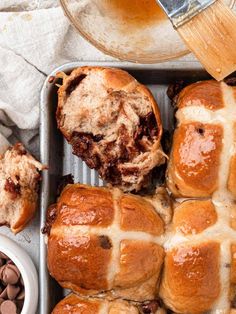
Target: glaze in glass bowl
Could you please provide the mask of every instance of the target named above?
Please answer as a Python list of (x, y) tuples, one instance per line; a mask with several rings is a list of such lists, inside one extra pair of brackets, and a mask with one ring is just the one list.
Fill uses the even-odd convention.
[[(157, 63), (174, 59), (189, 53), (178, 34), (173, 28), (170, 22), (157, 5), (155, 0), (60, 0), (63, 9), (66, 15), (74, 26), (84, 38), (100, 50), (107, 54), (122, 60), (141, 63)], [(235, 5), (235, 0), (224, 0), (231, 8)], [(139, 2), (140, 7), (136, 6)]]

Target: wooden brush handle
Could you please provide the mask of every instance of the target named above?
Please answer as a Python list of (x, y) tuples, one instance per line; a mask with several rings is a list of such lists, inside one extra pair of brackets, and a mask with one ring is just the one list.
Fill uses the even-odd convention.
[(236, 70), (236, 15), (220, 0), (217, 1), (217, 2), (193, 18), (187, 23), (178, 28), (178, 31), (184, 41), (188, 47), (195, 55), (208, 72), (217, 80), (221, 80)]

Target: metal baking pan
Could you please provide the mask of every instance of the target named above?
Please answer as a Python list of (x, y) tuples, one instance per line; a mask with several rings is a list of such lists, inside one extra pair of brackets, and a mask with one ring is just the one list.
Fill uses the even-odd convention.
[[(40, 150), (41, 154), (41, 162), (48, 165), (49, 171), (44, 171), (42, 181), (40, 208), (41, 210), (40, 227), (43, 228), (45, 221), (46, 210), (49, 204), (55, 203), (57, 184), (60, 177), (70, 173), (74, 176), (75, 182), (79, 182), (94, 185), (103, 185), (103, 181), (99, 179), (98, 175), (94, 170), (90, 170), (80, 159), (72, 154), (70, 147), (63, 138), (62, 134), (58, 131), (56, 123), (55, 114), (57, 103), (57, 87), (53, 84), (48, 82), (48, 77), (43, 87), (41, 94)], [(95, 66), (119, 67), (126, 70), (142, 83), (148, 86), (156, 99), (160, 109), (164, 128), (170, 130), (173, 126), (173, 109), (167, 96), (166, 91), (169, 84), (173, 83), (177, 80), (183, 80), (187, 82), (192, 82), (209, 78), (206, 72), (200, 67), (198, 63), (190, 62), (172, 62), (156, 65), (142, 65), (119, 62), (74, 62), (60, 67), (53, 71), (49, 76), (54, 76), (57, 72), (62, 71), (67, 73), (71, 72), (74, 68), (86, 65)], [(48, 274), (46, 260), (46, 248), (44, 235), (40, 234), (40, 314), (49, 314), (58, 301), (61, 300), (66, 293)]]

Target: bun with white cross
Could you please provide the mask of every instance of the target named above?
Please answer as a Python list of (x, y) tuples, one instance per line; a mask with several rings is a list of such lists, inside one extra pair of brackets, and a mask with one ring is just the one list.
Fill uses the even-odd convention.
[(236, 152), (235, 148), (236, 134), (236, 87), (229, 86), (223, 82), (217, 82), (212, 80), (200, 82), (190, 85), (184, 89), (180, 94), (177, 101), (177, 126), (174, 135), (171, 155), (167, 175), (167, 183), (168, 187), (175, 197), (211, 197), (214, 192), (224, 188), (236, 197)]
[(235, 203), (236, 191), (236, 152), (235, 148), (236, 138), (236, 88), (223, 82), (207, 81), (193, 84), (182, 90), (177, 99), (177, 110), (176, 114), (177, 124), (173, 139), (172, 149), (167, 172), (167, 185), (171, 193), (176, 197), (195, 198), (185, 201), (175, 208), (169, 241), (165, 241), (165, 260), (164, 269), (160, 291), (160, 295), (165, 304), (175, 312), (180, 313), (204, 313), (210, 311), (214, 313), (233, 313), (236, 303), (236, 263), (236, 246), (236, 207)]
[(152, 198), (144, 198), (130, 194), (125, 194), (117, 189), (99, 188), (78, 184), (68, 185), (63, 191), (56, 205), (49, 208), (48, 217), (53, 217), (48, 239), (48, 267), (50, 273), (63, 287), (84, 295), (95, 296), (103, 293), (113, 298), (120, 297), (137, 301), (152, 300), (156, 297), (161, 268), (164, 260), (163, 237), (165, 230), (165, 221), (169, 222), (171, 215), (171, 207), (168, 197), (162, 189)]
[(210, 311), (213, 313), (229, 313), (231, 307), (235, 307), (236, 295), (235, 287), (236, 263), (235, 265), (236, 258), (235, 254), (236, 232), (227, 221), (223, 212), (221, 214), (211, 199), (205, 200), (187, 200), (178, 205), (175, 210), (169, 239), (164, 244), (166, 254), (159, 295), (166, 306), (176, 313), (204, 313)]

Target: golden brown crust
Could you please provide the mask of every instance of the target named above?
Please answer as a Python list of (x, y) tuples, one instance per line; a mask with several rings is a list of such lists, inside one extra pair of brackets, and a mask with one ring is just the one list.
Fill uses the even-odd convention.
[(236, 179), (236, 155), (235, 155), (231, 158), (230, 167), (228, 182), (228, 189), (235, 197), (236, 195), (236, 183), (235, 185)]
[(51, 314), (99, 314), (99, 311), (101, 306), (101, 302), (98, 301), (100, 300), (96, 300), (90, 299), (88, 300), (80, 298), (76, 295), (75, 294), (71, 294), (58, 303), (54, 309), (53, 310)]
[[(164, 251), (162, 247), (154, 243), (146, 243), (142, 241), (134, 240), (122, 240), (120, 246), (120, 269), (119, 273), (115, 277), (114, 284), (119, 287), (128, 288), (131, 286), (137, 286), (155, 275), (159, 276), (161, 269), (164, 257)], [(153, 298), (155, 295), (153, 292)]]
[(174, 136), (172, 152), (167, 174), (167, 183), (170, 190), (175, 196), (192, 197), (205, 197), (210, 196), (218, 188), (218, 173), (220, 162), (220, 157), (222, 150), (222, 144), (223, 130), (221, 126), (212, 124), (205, 124), (198, 122), (193, 122), (180, 125), (176, 130)]
[(207, 81), (204, 81), (195, 83), (190, 85), (183, 89), (178, 98), (178, 108), (181, 108), (194, 105), (203, 106), (208, 109), (212, 110), (216, 110), (220, 109), (224, 107), (223, 96), (221, 89), (221, 83), (220, 83), (216, 81), (211, 80)]
[(231, 218), (230, 221), (230, 225), (232, 229), (236, 230), (236, 203), (233, 203), (231, 207), (230, 218)]
[(103, 188), (89, 187), (78, 184), (68, 185), (63, 191), (58, 201), (57, 207), (60, 213), (56, 218), (54, 226), (59, 225), (94, 225), (104, 227), (111, 225), (113, 221), (114, 217), (114, 206), (111, 192), (107, 189)]
[[(236, 100), (235, 91), (235, 87), (228, 86), (223, 82), (218, 82), (211, 80), (193, 84), (183, 89), (177, 100), (177, 106), (178, 110), (176, 114), (178, 124), (175, 132), (170, 160), (167, 173), (167, 181), (170, 191), (177, 197), (210, 197), (218, 189), (222, 176), (222, 171), (227, 172), (227, 189), (236, 197), (236, 161), (234, 149), (236, 138), (235, 105)], [(227, 152), (223, 151), (228, 145)], [(226, 168), (222, 170), (220, 166)], [(228, 171), (228, 162), (229, 164), (229, 174)]]
[(66, 288), (71, 289), (77, 292), (84, 292), (89, 294), (90, 290), (108, 290), (107, 274), (112, 252), (111, 251), (112, 245), (110, 241), (106, 236), (105, 240), (102, 236), (88, 235), (89, 234), (81, 235), (68, 235), (66, 236), (62, 234), (61, 236), (55, 236), (53, 235), (49, 237), (48, 247), (50, 248), (48, 251), (48, 267), (52, 276), (56, 278), (61, 285)]
[(37, 206), (37, 197), (36, 195), (34, 200), (26, 200), (28, 199), (23, 200), (22, 205), (21, 214), (19, 218), (14, 225), (11, 226), (12, 231), (16, 234), (24, 229), (30, 221), (34, 216)]
[(192, 234), (196, 234), (200, 233), (207, 228), (215, 224), (217, 220), (217, 214), (214, 207), (213, 203), (209, 200), (203, 200), (205, 201), (197, 200), (190, 200), (182, 202), (176, 209), (173, 220), (173, 224), (176, 231), (181, 231), (184, 235)]
[(143, 303), (139, 303), (118, 299), (111, 300), (106, 298), (92, 298), (79, 296), (72, 293), (58, 303), (54, 309), (51, 314), (142, 314), (146, 313), (151, 314), (166, 314), (165, 309), (161, 308), (159, 302), (155, 300), (149, 301)]
[[(164, 232), (164, 223), (151, 203), (139, 197), (123, 194), (119, 189), (95, 188), (79, 184), (66, 186), (56, 205), (48, 210), (53, 213), (49, 217), (48, 226), (50, 231), (48, 241), (48, 266), (50, 274), (64, 287), (85, 295), (96, 295), (104, 291), (109, 295), (122, 297), (139, 301), (152, 299), (155, 295), (160, 272), (164, 256), (163, 248), (156, 244), (157, 236)], [(120, 204), (124, 202), (125, 197), (131, 202), (134, 211), (132, 215), (134, 222), (126, 224), (126, 230), (122, 230), (120, 224), (122, 220), (122, 211)], [(80, 212), (87, 217), (94, 216), (93, 211), (95, 207), (97, 211), (95, 219), (88, 220), (81, 217)], [(110, 223), (113, 218), (112, 225), (108, 225), (107, 218)], [(142, 270), (145, 265), (145, 271)], [(148, 222), (147, 227), (144, 225)]]
[(147, 232), (155, 235), (159, 235), (163, 234), (164, 230), (164, 222), (156, 212), (153, 206), (146, 201), (146, 200), (139, 196), (129, 195), (124, 195), (120, 198), (121, 218), (120, 225), (122, 230), (131, 230)]
[(219, 296), (220, 292), (219, 264), (220, 262), (220, 245), (215, 242), (207, 242), (192, 246), (181, 246), (166, 253), (163, 277), (160, 290), (160, 294), (165, 304), (175, 312), (180, 313), (202, 313), (210, 310)]
[(101, 69), (104, 73), (104, 78), (108, 88), (110, 88), (118, 90), (123, 89), (127, 90), (127, 91), (131, 89), (132, 91), (133, 86), (129, 84), (135, 83), (134, 82), (134, 78), (127, 72), (120, 69), (108, 68), (102, 68), (98, 67), (94, 68), (95, 67), (90, 67), (90, 71), (101, 71)]
[(166, 313), (160, 308), (159, 304), (155, 301), (149, 302), (146, 304), (137, 304), (124, 300), (119, 299), (113, 300), (109, 300), (105, 298), (84, 298), (80, 296), (74, 294), (70, 294), (56, 305), (54, 309), (51, 314), (112, 314), (138, 314), (143, 313), (140, 308), (146, 309), (145, 313), (156, 314), (160, 313), (161, 314)]

